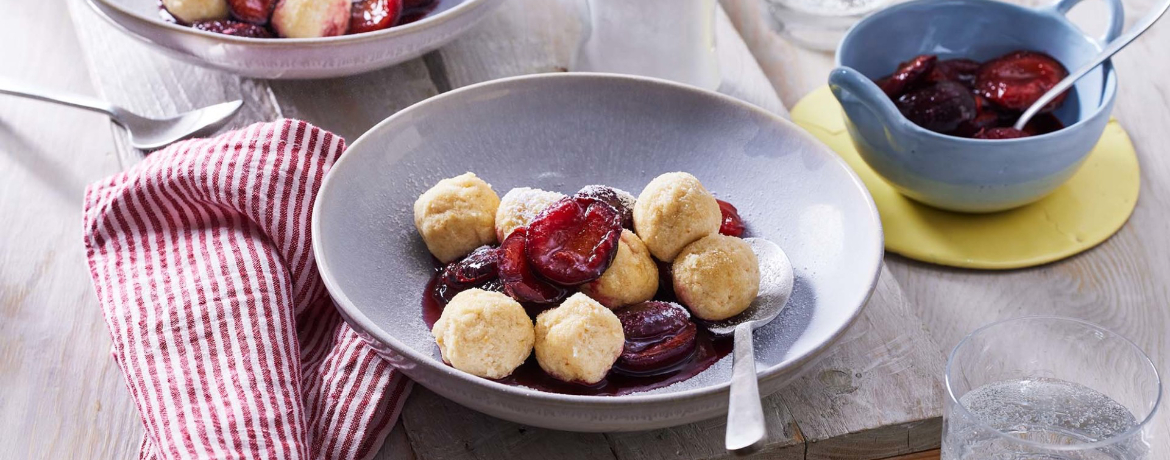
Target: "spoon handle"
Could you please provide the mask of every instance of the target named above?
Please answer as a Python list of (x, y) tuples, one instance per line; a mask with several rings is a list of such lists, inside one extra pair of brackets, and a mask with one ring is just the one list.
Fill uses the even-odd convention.
[(1089, 62), (1072, 72), (1044, 94), (1023, 113), (1013, 127), (1022, 130), (1029, 120), (1035, 116), (1042, 108), (1074, 85), (1078, 80), (1129, 44), (1153, 25), (1170, 7), (1170, 0), (1163, 0), (1161, 4), (1156, 7), (1126, 32), (1107, 44), (1104, 50)]
[(14, 81), (0, 78), (0, 94), (5, 94), (61, 104), (103, 113), (113, 116), (113, 108), (107, 103), (101, 100), (85, 96), (41, 89)]
[(749, 453), (758, 447), (766, 433), (764, 417), (759, 393), (754, 355), (751, 322), (738, 324), (734, 333), (733, 372), (731, 382), (725, 443), (728, 450), (738, 454)]

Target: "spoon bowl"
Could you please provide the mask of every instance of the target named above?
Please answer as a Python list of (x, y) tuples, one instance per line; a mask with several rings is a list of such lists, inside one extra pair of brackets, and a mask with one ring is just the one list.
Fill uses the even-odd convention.
[(6, 94), (65, 105), (106, 114), (114, 121), (127, 129), (132, 147), (142, 150), (154, 150), (185, 138), (211, 133), (224, 125), (239, 109), (244, 103), (240, 100), (230, 101), (191, 111), (163, 119), (155, 119), (143, 117), (99, 99), (83, 95), (72, 94), (40, 88), (14, 81), (0, 79), (0, 94)]
[(111, 118), (127, 129), (131, 143), (136, 148), (142, 150), (154, 150), (184, 138), (208, 134), (222, 127), (243, 104), (242, 100), (235, 100), (206, 107), (163, 119), (153, 119), (139, 116), (119, 107), (113, 107)]

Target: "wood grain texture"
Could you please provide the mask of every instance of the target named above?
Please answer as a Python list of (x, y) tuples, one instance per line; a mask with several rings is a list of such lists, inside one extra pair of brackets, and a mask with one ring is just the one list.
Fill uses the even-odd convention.
[(891, 274), (883, 267), (878, 287), (863, 313), (823, 360), (801, 379), (780, 392), (779, 396), (790, 409), (805, 437), (814, 442), (808, 445), (807, 459), (875, 458), (910, 453), (937, 446), (941, 426), (942, 384), (939, 378), (944, 368), (945, 360), (937, 345), (930, 339), (922, 324), (908, 307), (901, 291)]
[(936, 449), (934, 450), (927, 451), (884, 459), (882, 460), (938, 460), (941, 454), (940, 450)]
[(387, 436), (382, 448), (379, 452), (376, 453), (372, 460), (416, 460), (417, 458), (412, 448), (405, 428), (405, 424), (400, 421)]
[(439, 396), (420, 386), (416, 386), (404, 408), (402, 421), (416, 454), (421, 459), (481, 459), (538, 460), (554, 458), (570, 460), (607, 459), (615, 458), (602, 433), (575, 433), (529, 427), (498, 419), (467, 409)]
[[(724, 449), (726, 422), (724, 418), (717, 418), (691, 424), (652, 431), (628, 433), (611, 433), (606, 435), (616, 455), (622, 459), (676, 459), (681, 458), (724, 459), (736, 458)], [(779, 396), (770, 396), (762, 400), (767, 433), (758, 455), (762, 457), (788, 460), (805, 458), (806, 441), (801, 432), (798, 422)]]
[[(0, 453), (5, 458), (129, 458), (135, 454), (140, 437), (136, 411), (113, 360), (109, 358), (110, 341), (88, 277), (81, 240), (81, 201), (85, 184), (119, 169), (105, 116), (40, 102), (0, 96), (0, 213), (6, 222), (0, 228)], [(92, 95), (94, 91), (82, 59), (78, 39), (60, 1), (6, 2), (0, 20), (0, 58), (0, 77), (33, 82), (65, 91)]]

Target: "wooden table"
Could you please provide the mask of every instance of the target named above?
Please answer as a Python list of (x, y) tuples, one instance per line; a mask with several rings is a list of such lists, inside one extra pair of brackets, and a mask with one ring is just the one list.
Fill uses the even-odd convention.
[[(1116, 114), (1130, 131), (1144, 163), (1142, 197), (1132, 221), (1116, 237), (1084, 255), (1036, 269), (997, 273), (950, 270), (889, 256), (879, 286), (861, 318), (827, 356), (790, 387), (765, 400), (770, 429), (767, 458), (883, 458), (937, 448), (940, 425), (942, 353), (978, 324), (1027, 313), (1053, 313), (1090, 319), (1133, 338), (1167, 369), (1170, 290), (1161, 283), (1169, 274), (1166, 208), (1170, 171), (1155, 149), (1170, 122), (1169, 62), (1164, 48), (1170, 29), (1163, 23), (1116, 61), (1123, 81)], [(36, 102), (4, 98), (0, 112), (0, 207), (9, 224), (0, 227), (0, 448), (20, 458), (126, 458), (134, 455), (141, 435), (137, 413), (108, 353), (109, 340), (89, 283), (80, 242), (80, 199), (83, 186), (135, 162), (141, 153), (129, 149), (122, 131), (100, 116)], [(236, 97), (249, 103), (231, 126), (283, 116), (305, 119), (351, 139), (396, 110), (443, 91), (498, 77), (565, 70), (581, 29), (571, 0), (511, 0), (471, 33), (439, 51), (394, 68), (345, 79), (302, 82), (248, 80), (168, 60), (112, 30), (77, 0), (49, 0), (11, 3), (1, 17), (0, 75), (102, 97), (146, 115), (165, 115)], [(542, 458), (554, 455), (578, 458), (712, 458), (726, 456), (721, 447), (723, 423), (717, 419), (670, 429), (638, 433), (578, 434), (523, 427), (469, 411), (418, 387), (378, 458)], [(795, 48), (773, 33), (757, 0), (726, 0), (718, 23), (719, 51), (725, 78), (721, 91), (778, 112), (823, 83), (832, 56)], [(1170, 428), (1162, 416), (1155, 425), (1156, 452), (1168, 451)], [(1148, 0), (1132, 0), (1126, 6), (1141, 11)]]

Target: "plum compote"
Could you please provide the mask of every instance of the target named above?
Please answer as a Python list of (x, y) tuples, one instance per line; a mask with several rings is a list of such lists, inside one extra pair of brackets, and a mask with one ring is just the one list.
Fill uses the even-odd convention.
[(967, 59), (940, 60), (936, 55), (921, 55), (900, 64), (892, 75), (875, 80), (880, 89), (894, 101), (900, 112), (916, 125), (932, 131), (955, 136), (982, 139), (1013, 139), (1049, 133), (1064, 128), (1063, 123), (1051, 113), (1063, 103), (1069, 93), (1063, 93), (1049, 104), (1022, 131), (1011, 128), (1021, 113), (1068, 74), (1067, 69), (1058, 61), (1045, 53), (1019, 50), (982, 63)]
[[(460, 259), (437, 268), (428, 283), (422, 300), (423, 320), (431, 330), (448, 303), (459, 293), (474, 288), (503, 293), (521, 304), (532, 320), (544, 311), (555, 307), (579, 289), (582, 284), (600, 278), (616, 260), (623, 228), (630, 228), (635, 197), (609, 186), (592, 185), (550, 204), (525, 225), (514, 229), (498, 246), (481, 246)], [(509, 375), (495, 381), (550, 392), (584, 395), (621, 395), (658, 389), (692, 378), (727, 356), (732, 351), (732, 339), (715, 337), (704, 324), (693, 319), (687, 308), (674, 301), (672, 263), (654, 260), (658, 267), (659, 290), (651, 300), (615, 308), (613, 313), (621, 324), (624, 341), (621, 352), (602, 380), (593, 384), (561, 381), (543, 370), (534, 354)], [(717, 200), (721, 213), (720, 233), (736, 237), (744, 236), (746, 226), (736, 207), (725, 201)]]

